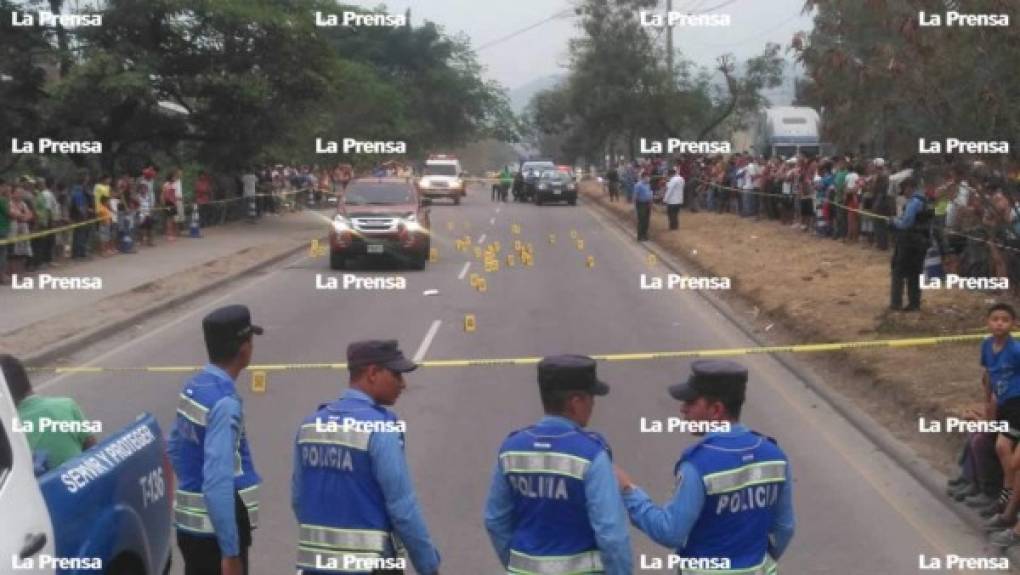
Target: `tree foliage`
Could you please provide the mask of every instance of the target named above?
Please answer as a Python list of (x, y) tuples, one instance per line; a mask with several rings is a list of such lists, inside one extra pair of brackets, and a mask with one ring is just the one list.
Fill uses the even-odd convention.
[[(365, 11), (321, 0), (107, 0), (102, 11), (103, 25), (56, 31), (42, 28), (12, 28), (6, 20), (0, 38), (0, 138), (46, 136), (58, 139), (97, 140), (103, 143), (102, 170), (136, 168), (156, 156), (198, 161), (212, 169), (231, 170), (267, 160), (331, 163), (337, 160), (316, 154), (315, 139), (406, 140), (412, 157), (493, 134), (512, 138), (516, 129), (503, 88), (481, 78), (482, 71), (466, 41), (448, 36), (433, 23), (392, 28), (318, 27), (314, 12)], [(47, 8), (54, 3), (0, 1), (5, 11)], [(26, 159), (8, 154), (0, 149), (0, 171)], [(166, 103), (185, 109), (187, 113), (167, 113)], [(82, 165), (97, 158), (72, 158)]]
[[(953, 137), (968, 140), (1012, 140), (1020, 130), (1020, 79), (1017, 75), (1016, 47), (1020, 45), (1017, 4), (1014, 0), (971, 0), (967, 2), (920, 0), (808, 0), (804, 10), (815, 12), (813, 32), (794, 40), (799, 60), (804, 64), (808, 77), (799, 99), (822, 110), (827, 136), (843, 149), (903, 157), (917, 152), (919, 137), (931, 140)], [(920, 27), (919, 12), (944, 15), (950, 9), (972, 14), (1009, 14), (1011, 19), (1009, 27)]]
[(569, 76), (561, 85), (536, 95), (529, 106), (528, 121), (532, 141), (543, 153), (568, 161), (581, 157), (597, 160), (606, 152), (626, 151), (631, 157), (636, 155), (639, 138), (725, 138), (724, 130), (742, 122), (762, 105), (761, 90), (778, 85), (781, 81), (782, 60), (778, 46), (770, 45), (761, 55), (746, 63), (743, 72), (738, 72), (736, 61), (729, 55), (720, 58), (715, 71), (722, 75), (726, 88), (721, 90), (713, 83), (712, 73), (675, 54), (674, 70), (668, 70), (666, 55), (656, 29), (642, 26), (639, 19), (639, 10), (651, 10), (658, 4), (653, 0), (581, 0), (577, 8), (582, 36), (571, 43)]

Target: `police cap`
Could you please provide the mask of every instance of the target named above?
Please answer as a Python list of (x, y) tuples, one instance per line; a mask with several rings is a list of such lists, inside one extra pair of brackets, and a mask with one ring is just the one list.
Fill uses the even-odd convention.
[(685, 382), (675, 384), (669, 387), (669, 393), (675, 399), (682, 401), (691, 401), (700, 397), (708, 397), (721, 400), (734, 399), (743, 399), (745, 394), (748, 375), (747, 369), (739, 363), (727, 360), (699, 360), (692, 363), (691, 368), (691, 374)]
[(538, 365), (538, 381), (541, 390), (561, 390), (580, 391), (600, 396), (609, 394), (609, 386), (597, 378), (595, 360), (587, 356), (579, 355), (556, 355), (543, 358)]
[(264, 331), (262, 327), (252, 324), (250, 311), (248, 307), (243, 305), (229, 305), (214, 310), (204, 317), (202, 324), (205, 340), (209, 349), (232, 346), (245, 341), (252, 335), (261, 335)]
[(370, 365), (377, 365), (399, 373), (414, 371), (419, 366), (405, 357), (399, 348), (397, 340), (365, 340), (351, 343), (347, 349), (348, 368), (358, 368)]

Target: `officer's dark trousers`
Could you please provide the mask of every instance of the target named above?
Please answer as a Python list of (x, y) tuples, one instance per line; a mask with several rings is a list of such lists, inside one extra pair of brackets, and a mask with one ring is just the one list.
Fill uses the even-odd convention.
[[(185, 566), (184, 575), (220, 575), (222, 558), (216, 537), (202, 537), (190, 535), (178, 530), (177, 535), (178, 544)], [(235, 514), (237, 518), (241, 557), (244, 575), (248, 575), (249, 571), (248, 562), (248, 551), (252, 541), (250, 521), (246, 509), (239, 495), (235, 493)]]
[(643, 241), (648, 239), (648, 232), (650, 221), (651, 202), (635, 202), (637, 217), (637, 241)]
[(681, 204), (667, 204), (667, 213), (669, 225), (669, 230), (677, 230), (679, 225), (679, 215)]
[(906, 288), (909, 308), (919, 308), (921, 300), (920, 276), (924, 268), (924, 261), (927, 249), (927, 242), (923, 236), (900, 231), (897, 235), (892, 260), (892, 280), (890, 306), (894, 308), (902, 308), (903, 289)]

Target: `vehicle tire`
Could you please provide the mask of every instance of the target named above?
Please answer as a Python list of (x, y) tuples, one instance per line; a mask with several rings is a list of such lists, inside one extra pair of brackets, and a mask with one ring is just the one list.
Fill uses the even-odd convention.
[(343, 253), (335, 251), (330, 251), (330, 268), (333, 270), (340, 270), (344, 268), (346, 263), (346, 257)]
[(576, 206), (577, 202), (577, 198), (573, 198), (568, 200), (568, 204), (572, 206)]
[(453, 204), (456, 205), (460, 205), (461, 201), (461, 197), (457, 196), (453, 198)]
[(428, 253), (427, 251), (423, 253), (411, 253), (411, 259), (410, 264), (413, 270), (424, 270), (426, 267), (428, 259)]

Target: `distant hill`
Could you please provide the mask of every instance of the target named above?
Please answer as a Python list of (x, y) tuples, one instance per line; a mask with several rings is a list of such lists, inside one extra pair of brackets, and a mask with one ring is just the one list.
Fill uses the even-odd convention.
[(537, 93), (555, 86), (567, 76), (564, 75), (551, 75), (538, 78), (511, 90), (509, 94), (512, 108), (515, 113), (520, 114)]

